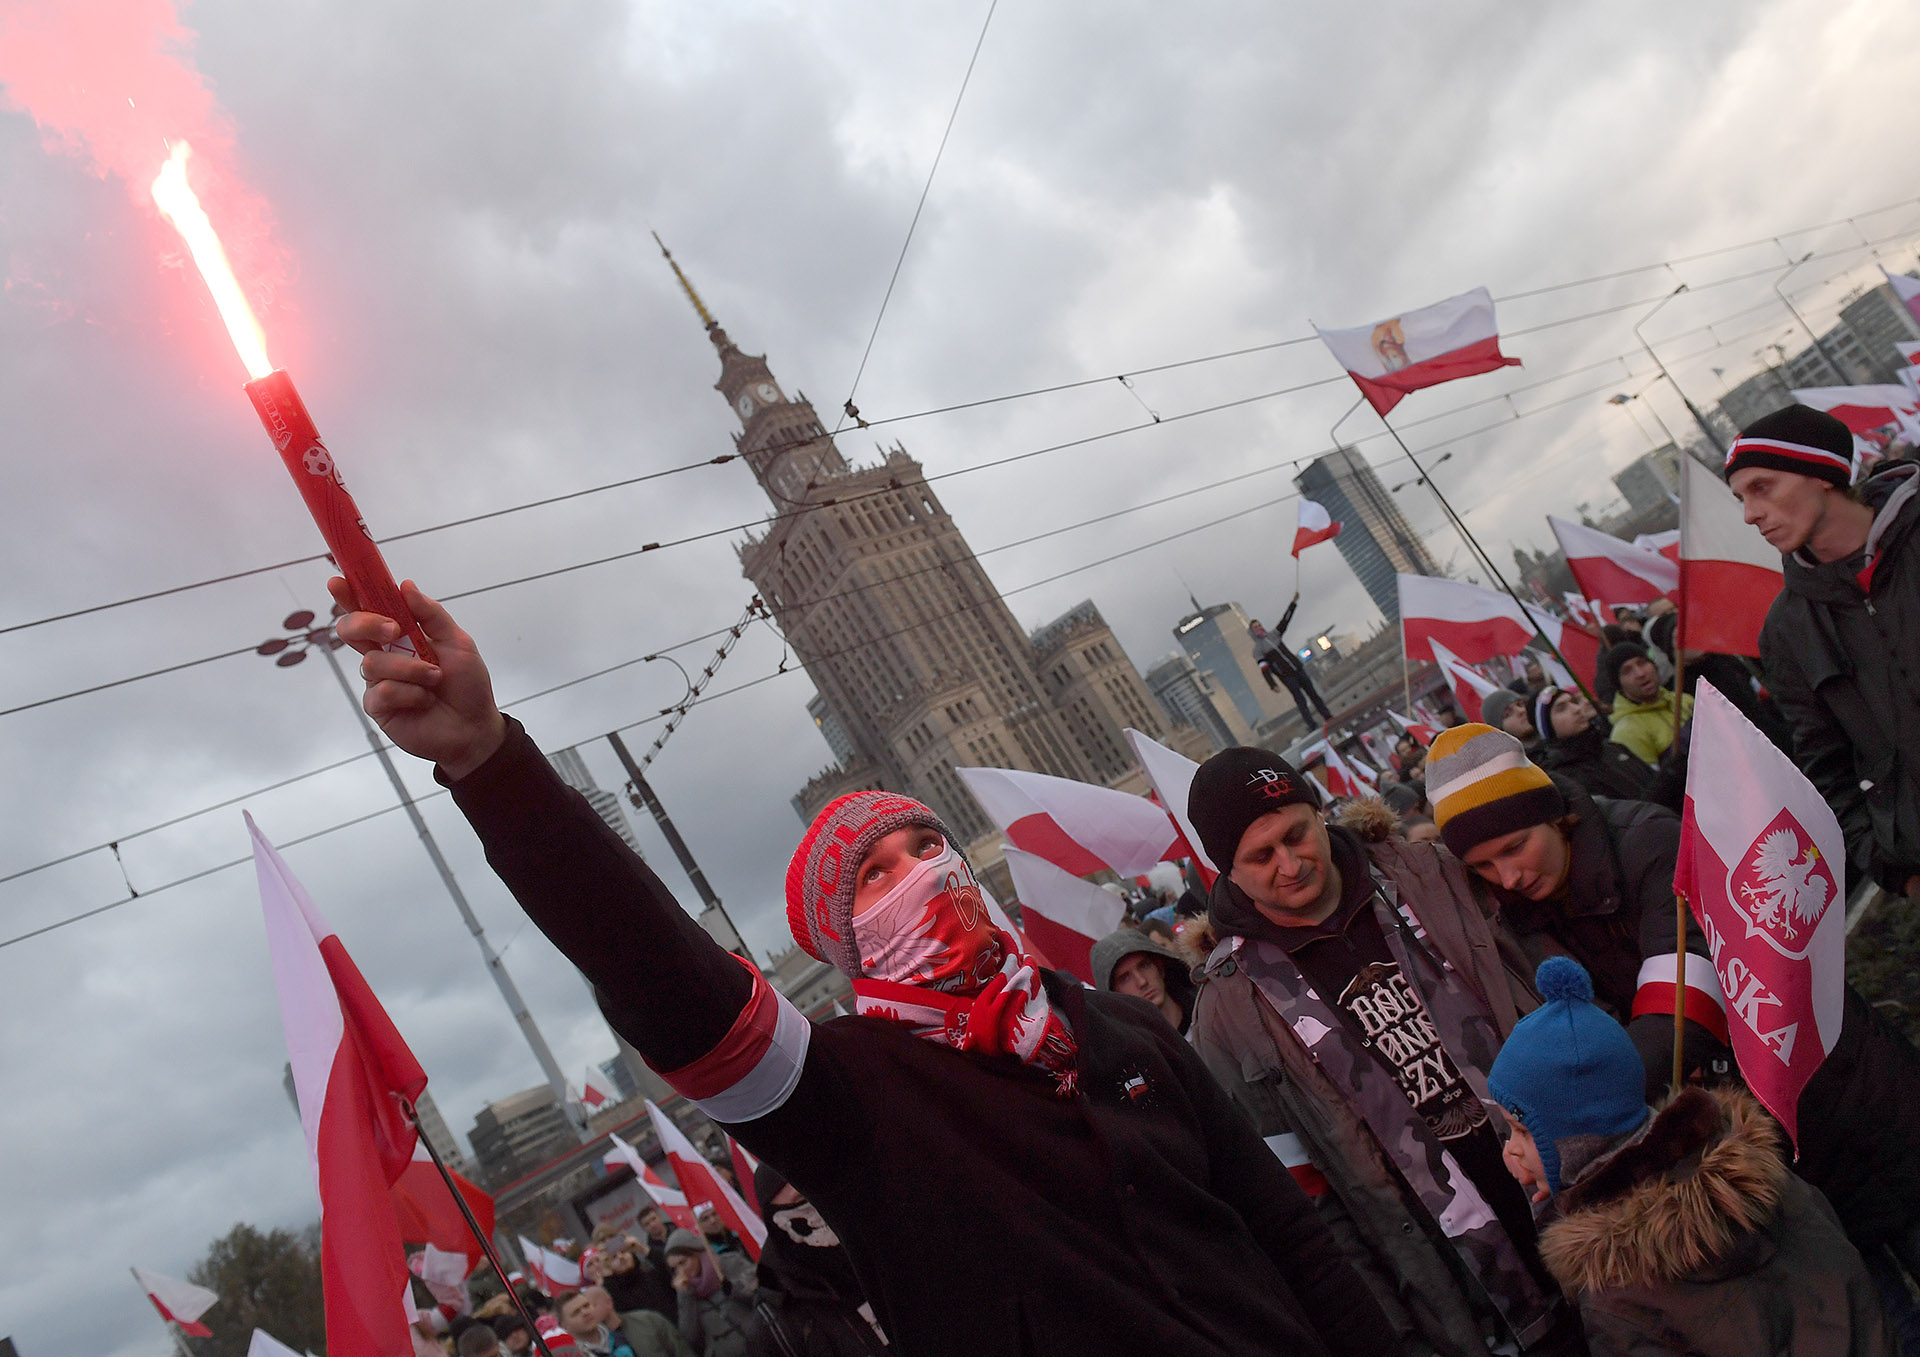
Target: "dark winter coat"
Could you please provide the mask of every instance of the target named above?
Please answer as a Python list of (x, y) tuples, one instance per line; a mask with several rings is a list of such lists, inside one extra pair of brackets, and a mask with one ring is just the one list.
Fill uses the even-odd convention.
[(1582, 1313), (1592, 1357), (1754, 1357), (1790, 1353), (1797, 1357), (1890, 1357), (1892, 1349), (1873, 1282), (1823, 1197), (1787, 1171), (1779, 1126), (1743, 1091), (1686, 1089), (1623, 1146), (1594, 1161), (1555, 1201), (1555, 1217), (1542, 1229), (1542, 1256)]
[(1190, 975), (1186, 961), (1175, 951), (1148, 935), (1137, 930), (1123, 928), (1097, 941), (1089, 953), (1095, 989), (1111, 992), (1113, 972), (1122, 959), (1135, 954), (1144, 954), (1161, 961), (1165, 992), (1180, 1008), (1183, 1016), (1177, 1028), (1183, 1035), (1190, 1029), (1193, 1017), (1197, 987)]
[[(1491, 886), (1502, 921), (1535, 966), (1550, 955), (1570, 955), (1592, 975), (1596, 1001), (1626, 1027), (1645, 1061), (1649, 1102), (1658, 1098), (1671, 1079), (1672, 1005), (1633, 1016), (1641, 968), (1649, 958), (1675, 955), (1677, 916), (1673, 884), (1681, 821), (1669, 810), (1644, 802), (1592, 797), (1571, 781), (1555, 778), (1576, 821), (1569, 832), (1572, 859), (1566, 894), (1540, 903)], [(1721, 1036), (1689, 1020), (1686, 1052), (1690, 1069), (1728, 1058)], [(1712, 969), (1704, 936), (1689, 916), (1686, 949), (1706, 974)]]
[[(1487, 1300), (1486, 1285), (1499, 1286), (1498, 1277), (1468, 1278), (1464, 1264), (1409, 1177), (1425, 1185), (1426, 1158), (1401, 1145), (1383, 1146), (1359, 1107), (1361, 1094), (1306, 1045), (1300, 1033), (1345, 1030), (1298, 1014), (1285, 994), (1277, 1002), (1253, 973), (1276, 947), (1238, 935), (1232, 921), (1250, 905), (1224, 875), (1215, 884), (1212, 924), (1219, 940), (1204, 971), (1193, 1038), (1209, 1067), (1280, 1153), (1297, 1150), (1325, 1185), (1316, 1198), (1325, 1223), (1377, 1290), (1408, 1350), (1460, 1357), (1481, 1357), (1496, 1338), (1511, 1343), (1511, 1336)], [(1470, 874), (1439, 845), (1406, 843), (1385, 833), (1393, 818), (1379, 810), (1363, 818), (1376, 882), (1413, 909), (1428, 945), (1482, 1005), (1492, 1047), (1537, 1003), (1523, 958), (1502, 940)], [(1539, 1342), (1555, 1325), (1551, 1309), (1524, 1318), (1528, 1343)], [(1456, 1052), (1464, 1073), (1473, 1054)]]
[(1920, 466), (1902, 463), (1882, 468), (1860, 486), (1866, 502), (1879, 512), (1867, 545), (1876, 550), (1866, 588), (1859, 581), (1868, 564), (1867, 552), (1842, 561), (1815, 563), (1803, 553), (1782, 556), (1785, 585), (1771, 607), (1760, 640), (1770, 692), (1791, 724), (1797, 763), (1832, 806), (1845, 832), (1851, 874), (1869, 874), (1890, 892), (1903, 893), (1907, 879), (1920, 872), (1920, 541), (1914, 530), (1920, 514)]
[(788, 1281), (778, 1283), (764, 1279), (754, 1299), (754, 1314), (747, 1327), (749, 1357), (878, 1357), (890, 1351), (872, 1324), (835, 1295)]
[(1647, 800), (1656, 771), (1623, 746), (1610, 740), (1603, 717), (1596, 717), (1588, 729), (1575, 736), (1545, 738), (1532, 760), (1551, 774), (1582, 786), (1590, 795), (1633, 800)]
[(724, 1281), (711, 1296), (701, 1298), (686, 1290), (678, 1294), (680, 1334), (696, 1357), (752, 1357), (749, 1330), (754, 1318), (754, 1301), (733, 1288), (730, 1282)]
[[(954, 1051), (878, 1017), (845, 1017), (809, 1027), (798, 1080), (774, 1111), (730, 1127), (739, 1142), (782, 1172), (835, 1229), (886, 1334), (904, 1354), (1096, 1353), (1159, 1357), (1396, 1352), (1397, 1344), (1370, 1292), (1338, 1250), (1294, 1180), (1157, 1010), (1131, 997), (1089, 991), (1048, 971), (1045, 988), (1077, 1037), (1077, 1092), (1061, 1098), (1051, 1077), (1010, 1057)], [(709, 1056), (732, 1032), (756, 987), (750, 969), (717, 945), (578, 793), (564, 784), (515, 722), (489, 762), (451, 786), (496, 871), (539, 927), (595, 983), (606, 1018), (657, 1069), (670, 1074)]]

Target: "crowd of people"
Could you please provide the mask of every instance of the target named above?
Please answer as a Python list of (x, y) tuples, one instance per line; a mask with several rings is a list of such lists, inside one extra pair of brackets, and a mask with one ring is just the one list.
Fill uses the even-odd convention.
[[(596, 1356), (760, 1353), (1834, 1354), (1920, 1357), (1920, 1054), (1851, 989), (1839, 1041), (1803, 1093), (1797, 1148), (1745, 1089), (1704, 938), (1677, 918), (1673, 890), (1691, 703), (1673, 673), (1703, 674), (1788, 750), (1835, 807), (1855, 874), (1872, 876), (1898, 910), (1920, 899), (1920, 726), (1920, 545), (1911, 544), (1917, 468), (1895, 464), (1851, 486), (1852, 435), (1830, 417), (1796, 406), (1743, 431), (1726, 464), (1749, 521), (1782, 555), (1786, 587), (1769, 618), (1759, 661), (1674, 654), (1671, 613), (1654, 608), (1607, 647), (1588, 695), (1533, 674), (1426, 743), (1402, 738), (1380, 793), (1333, 804), (1315, 779), (1269, 749), (1228, 748), (1197, 769), (1184, 809), (1218, 877), (1094, 946), (1090, 987), (1042, 965), (992, 922), (960, 843), (928, 806), (889, 791), (856, 791), (822, 809), (791, 858), (787, 918), (798, 945), (852, 978), (857, 1014), (811, 1025), (751, 967), (717, 947), (495, 703), (477, 648), (436, 602), (406, 588), (439, 663), (381, 649), (399, 630), (378, 614), (349, 613), (340, 631), (362, 653), (368, 708), (396, 744), (432, 762), (526, 913), (591, 980), (608, 1020), (674, 1086), (760, 1158), (770, 1242), (755, 1271), (689, 1231), (599, 1241), (598, 1284), (554, 1300), (551, 1326)], [(1684, 1080), (1669, 1088), (1678, 1010)], [(474, 1344), (523, 1339), (509, 1319)], [(1675, 948), (1703, 959), (1676, 975)]]

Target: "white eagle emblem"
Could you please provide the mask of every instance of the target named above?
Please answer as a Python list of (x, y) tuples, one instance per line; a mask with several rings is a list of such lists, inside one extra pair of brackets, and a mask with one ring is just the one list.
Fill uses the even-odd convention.
[(1730, 899), (1748, 920), (1748, 934), (1763, 934), (1776, 949), (1789, 957), (1803, 957), (1813, 932), (1839, 893), (1833, 870), (1818, 847), (1790, 814), (1784, 811), (1762, 831), (1729, 877)]

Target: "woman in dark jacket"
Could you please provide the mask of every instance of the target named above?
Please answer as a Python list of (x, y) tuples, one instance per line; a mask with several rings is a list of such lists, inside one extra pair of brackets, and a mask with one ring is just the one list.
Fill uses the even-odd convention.
[(1591, 795), (1621, 800), (1649, 801), (1679, 811), (1684, 795), (1684, 780), (1663, 769), (1655, 769), (1609, 738), (1607, 721), (1579, 691), (1550, 686), (1535, 695), (1533, 710), (1534, 723), (1541, 735), (1541, 746), (1530, 757), (1549, 773), (1579, 785)]

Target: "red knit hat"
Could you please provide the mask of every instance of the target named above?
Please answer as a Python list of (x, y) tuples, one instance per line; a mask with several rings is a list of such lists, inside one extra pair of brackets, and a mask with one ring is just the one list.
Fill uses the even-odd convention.
[(890, 832), (913, 825), (927, 826), (942, 834), (958, 852), (960, 844), (931, 808), (912, 798), (883, 790), (863, 790), (837, 798), (818, 813), (790, 860), (785, 889), (790, 930), (796, 942), (810, 957), (828, 962), (850, 977), (859, 975), (859, 958), (852, 927), (856, 869), (871, 847)]

